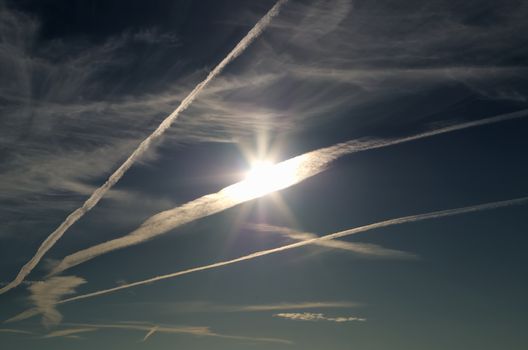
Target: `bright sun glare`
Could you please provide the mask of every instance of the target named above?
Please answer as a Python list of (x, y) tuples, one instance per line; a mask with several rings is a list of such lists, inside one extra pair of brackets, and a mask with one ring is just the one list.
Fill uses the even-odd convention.
[(273, 162), (263, 160), (254, 162), (251, 166), (250, 170), (247, 172), (244, 180), (226, 188), (227, 193), (233, 198), (237, 200), (248, 200), (260, 197), (265, 195), (288, 187), (298, 182), (298, 178), (297, 174), (299, 166), (299, 162), (296, 158), (276, 164), (271, 163)]

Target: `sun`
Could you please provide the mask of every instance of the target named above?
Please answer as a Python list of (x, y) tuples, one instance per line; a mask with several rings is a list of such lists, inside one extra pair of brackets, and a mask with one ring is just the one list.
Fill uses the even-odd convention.
[(298, 178), (297, 174), (299, 166), (298, 162), (290, 160), (275, 164), (267, 160), (257, 160), (252, 163), (250, 168), (245, 175), (245, 179), (225, 189), (231, 197), (237, 200), (248, 200), (260, 197), (286, 188), (298, 182)]
[(276, 175), (273, 168), (274, 164), (270, 161), (265, 160), (261, 160), (253, 163), (250, 168), (247, 172), (245, 178), (246, 181), (251, 182), (262, 185), (272, 185), (270, 184), (277, 181), (272, 178)]

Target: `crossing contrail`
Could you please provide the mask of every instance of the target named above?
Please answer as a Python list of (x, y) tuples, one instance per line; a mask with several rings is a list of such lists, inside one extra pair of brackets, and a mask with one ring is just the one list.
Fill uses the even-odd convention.
[(145, 138), (135, 150), (107, 180), (104, 184), (94, 191), (90, 197), (83, 204), (83, 205), (68, 215), (58, 228), (49, 235), (40, 246), (34, 256), (23, 266), (14, 280), (2, 288), (0, 288), (0, 295), (19, 285), (25, 278), (35, 267), (43, 257), (65, 233), (68, 228), (81, 218), (97, 204), (100, 200), (121, 178), (134, 163), (147, 152), (153, 142), (161, 137), (182, 112), (187, 109), (190, 105), (215, 77), (219, 75), (225, 67), (245, 50), (265, 29), (276, 15), (287, 0), (279, 0), (255, 25), (225, 58), (208, 74), (206, 78), (195, 87), (172, 113), (165, 118), (155, 131)]
[[(340, 157), (350, 154), (389, 146), (468, 128), (520, 118), (528, 116), (528, 108), (514, 113), (504, 114), (480, 120), (458, 124), (408, 136), (390, 139), (368, 140), (353, 140), (306, 153), (279, 163), (273, 166), (269, 172), (271, 177), (281, 179), (276, 185), (270, 188), (266, 186), (246, 180), (234, 184), (223, 189), (216, 193), (206, 195), (175, 208), (158, 213), (147, 220), (135, 230), (124, 236), (104, 242), (68, 255), (51, 270), (50, 275), (54, 275), (106, 253), (129, 246), (136, 245), (190, 222), (222, 211), (245, 202), (262, 196), (270, 192), (280, 190), (292, 186), (325, 170), (330, 163)], [(259, 190), (264, 187), (265, 191)]]
[[(418, 259), (417, 255), (403, 251), (385, 248), (376, 244), (366, 243), (349, 242), (338, 240), (332, 240), (330, 241), (326, 241), (316, 242), (315, 245), (334, 249), (347, 251), (369, 257), (384, 258), (407, 259)], [(268, 232), (280, 234), (290, 239), (300, 241), (319, 237), (315, 233), (300, 231), (286, 227), (264, 224), (251, 224), (246, 226), (250, 229), (261, 232)]]
[(477, 205), (465, 207), (432, 212), (391, 219), (323, 236), (298, 242), (275, 248), (261, 251), (237, 258), (184, 270), (139, 281), (115, 287), (72, 297), (58, 302), (58, 304), (66, 303), (108, 294), (122, 290), (163, 280), (177, 277), (200, 271), (209, 270), (264, 256), (286, 251), (308, 245), (331, 240), (384, 227), (440, 218), (474, 212), (524, 204), (528, 204), (528, 197), (520, 198)]

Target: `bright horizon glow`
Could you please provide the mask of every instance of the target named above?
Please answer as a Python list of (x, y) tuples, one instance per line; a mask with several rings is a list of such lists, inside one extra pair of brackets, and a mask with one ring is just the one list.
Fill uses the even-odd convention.
[(246, 174), (245, 179), (235, 184), (224, 189), (229, 196), (238, 201), (245, 201), (263, 196), (283, 189), (291, 186), (298, 182), (299, 178), (298, 174), (302, 160), (299, 156), (280, 163), (274, 164), (270, 161), (266, 160), (260, 160), (253, 162), (250, 169)]

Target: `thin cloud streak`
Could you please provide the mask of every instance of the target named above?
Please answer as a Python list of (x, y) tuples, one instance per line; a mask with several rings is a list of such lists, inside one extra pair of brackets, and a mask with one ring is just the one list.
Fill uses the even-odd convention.
[(76, 328), (60, 330), (51, 332), (45, 335), (43, 338), (68, 337), (70, 337), (77, 334), (82, 333), (97, 331), (99, 329), (95, 328), (91, 328), (85, 327), (83, 328)]
[[(229, 186), (214, 194), (206, 195), (179, 207), (156, 214), (147, 220), (138, 228), (125, 236), (102, 243), (77, 252), (65, 257), (58, 265), (53, 268), (49, 275), (54, 275), (106, 253), (129, 246), (138, 244), (187, 223), (222, 211), (247, 201), (263, 196), (268, 193), (251, 193), (251, 195), (241, 195), (249, 185), (244, 180), (233, 185)], [(283, 169), (295, 169), (295, 175), (282, 184), (280, 188), (273, 189), (280, 190), (296, 184), (325, 170), (329, 163), (345, 155), (368, 150), (386, 147), (442, 134), (474, 127), (511, 120), (523, 118), (528, 116), (528, 109), (470, 122), (457, 124), (409, 136), (399, 138), (374, 140), (353, 140), (310, 152), (301, 155), (276, 164), (277, 173), (281, 173)]]
[(360, 305), (358, 303), (348, 302), (305, 302), (301, 303), (285, 303), (262, 305), (250, 305), (238, 307), (234, 307), (233, 311), (250, 312), (275, 311), (278, 310), (292, 310), (301, 309), (324, 308), (345, 308), (356, 307)]
[(14, 280), (6, 286), (0, 289), (0, 295), (19, 285), (25, 278), (35, 267), (43, 257), (65, 233), (68, 228), (81, 218), (97, 204), (100, 200), (121, 178), (132, 165), (145, 154), (150, 147), (152, 143), (159, 139), (170, 127), (182, 112), (188, 108), (191, 104), (216, 76), (220, 74), (225, 67), (245, 50), (264, 30), (270, 23), (273, 18), (278, 14), (281, 7), (288, 0), (279, 0), (269, 11), (266, 15), (259, 20), (255, 25), (235, 47), (207, 76), (202, 82), (198, 84), (171, 114), (165, 118), (155, 131), (146, 138), (141, 143), (137, 148), (107, 180), (104, 184), (94, 191), (90, 197), (77, 209), (70, 214), (68, 216), (59, 227), (48, 236), (38, 249), (35, 255), (23, 266)]
[(291, 344), (292, 342), (284, 339), (263, 337), (255, 337), (232, 335), (218, 333), (211, 331), (209, 327), (182, 326), (162, 325), (143, 323), (129, 323), (107, 324), (69, 323), (68, 325), (79, 327), (84, 327), (102, 329), (116, 329), (129, 330), (144, 331), (148, 333), (143, 339), (143, 341), (152, 335), (153, 331), (159, 333), (180, 334), (184, 334), (207, 337), (214, 337), (228, 339), (249, 341), (266, 342), (287, 344)]
[(338, 323), (355, 321), (359, 321), (363, 322), (367, 319), (358, 317), (350, 316), (328, 317), (321, 313), (311, 313), (306, 312), (302, 313), (277, 313), (272, 316), (285, 319), (305, 321), (329, 321)]
[(159, 326), (155, 326), (151, 328), (151, 329), (145, 336), (142, 340), (142, 342), (144, 342), (158, 330)]
[(3, 323), (9, 323), (21, 321), (32, 317), (38, 315), (42, 313), (39, 309), (35, 308), (31, 308), (31, 309), (26, 310), (19, 314), (4, 321)]
[[(330, 248), (343, 250), (370, 257), (385, 258), (410, 259), (417, 259), (418, 257), (414, 254), (402, 251), (385, 248), (375, 244), (351, 242), (333, 240), (333, 241), (316, 242), (314, 245)], [(313, 233), (299, 231), (285, 227), (263, 224), (252, 224), (247, 227), (260, 232), (271, 232), (280, 234), (293, 240), (307, 240), (319, 237)]]
[[(170, 334), (182, 334), (206, 337), (215, 337), (227, 339), (262, 342), (289, 344), (293, 343), (285, 339), (262, 337), (253, 337), (233, 335), (218, 333), (211, 331), (209, 327), (195, 326), (187, 326), (161, 325), (143, 322), (120, 322), (122, 323), (108, 324), (69, 323), (66, 323), (65, 325), (74, 327), (51, 332), (43, 336), (43, 338), (54, 338), (58, 337), (77, 338), (75, 334), (98, 331), (102, 329), (131, 330), (129, 331), (143, 331), (147, 332), (140, 342), (144, 342), (156, 332)], [(34, 334), (30, 332), (7, 329), (10, 333), (15, 333)]]
[(22, 334), (29, 335), (34, 334), (33, 332), (22, 330), (16, 329), (0, 328), (0, 333), (5, 333), (18, 334)]
[(195, 272), (209, 270), (264, 256), (273, 254), (297, 248), (318, 242), (327, 241), (380, 228), (414, 222), (435, 219), (457, 215), (518, 205), (523, 205), (528, 203), (528, 197), (523, 197), (515, 199), (488, 203), (465, 207), (432, 212), (391, 219), (375, 223), (338, 232), (320, 237), (302, 241), (275, 248), (257, 252), (241, 257), (172, 273), (151, 278), (115, 287), (81, 295), (62, 300), (57, 304), (60, 304), (90, 298), (111, 293), (122, 290), (163, 280), (193, 273)]
[(201, 301), (196, 301), (192, 302), (141, 302), (133, 304), (145, 308), (160, 310), (171, 314), (178, 313), (255, 313), (273, 311), (303, 310), (308, 309), (330, 309), (335, 308), (344, 309), (361, 307), (365, 305), (356, 302), (342, 301), (317, 301), (295, 302), (284, 302), (268, 304), (241, 305), (225, 304), (220, 304)]

